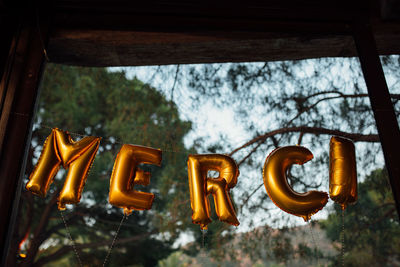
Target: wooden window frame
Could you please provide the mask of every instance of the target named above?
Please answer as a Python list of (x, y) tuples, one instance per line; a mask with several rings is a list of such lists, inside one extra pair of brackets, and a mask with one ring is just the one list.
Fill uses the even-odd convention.
[[(327, 56), (330, 52), (323, 45), (334, 45), (335, 36), (354, 39), (356, 50), (342, 50), (343, 56), (358, 55), (360, 61), (383, 150), (398, 214), (400, 214), (400, 132), (380, 61), (375, 38), (370, 23), (374, 18), (370, 7), (366, 7), (363, 1), (355, 1), (349, 4), (345, 1), (334, 1), (330, 7), (322, 7), (319, 1), (311, 1), (309, 6), (297, 6), (299, 1), (288, 0), (284, 1), (273, 1), (260, 8), (255, 4), (244, 7), (234, 2), (228, 12), (225, 5), (215, 5), (211, 8), (200, 8), (193, 2), (175, 2), (181, 5), (169, 6), (156, 1), (132, 7), (126, 11), (123, 5), (129, 3), (123, 1), (116, 7), (100, 0), (100, 7), (93, 11), (86, 5), (91, 1), (58, 1), (50, 6), (45, 0), (42, 6), (26, 8), (22, 11), (14, 6), (8, 7), (4, 1), (0, 1), (0, 10), (6, 10), (0, 14), (0, 28), (4, 35), (0, 48), (0, 69), (1, 73), (0, 94), (0, 197), (0, 229), (1, 265), (5, 264), (10, 240), (14, 227), (22, 184), (41, 79), (46, 58), (43, 52), (44, 47), (48, 48), (50, 60), (54, 62), (95, 66), (107, 65), (108, 60), (117, 66), (119, 61), (104, 55), (104, 61), (94, 61), (89, 52), (90, 45), (102, 42), (105, 53), (109, 44), (114, 49), (112, 37), (119, 36), (121, 42), (125, 40), (127, 46), (132, 46), (130, 61), (120, 65), (135, 65), (150, 64), (146, 62), (137, 62), (140, 58), (135, 52), (139, 47), (157, 52), (164, 48), (176, 49), (176, 55), (161, 54), (152, 58), (151, 64), (192, 63), (220, 62), (227, 61), (295, 59)], [(272, 40), (289, 40), (286, 49), (295, 52), (286, 57), (268, 45)], [(313, 46), (320, 46), (322, 50), (311, 51), (300, 44), (302, 39), (310, 36), (320, 36), (320, 43), (316, 42)], [(85, 44), (90, 44), (81, 53), (75, 50), (73, 58), (62, 45), (65, 39), (75, 41), (76, 49), (85, 48)], [(242, 51), (243, 55), (235, 53), (221, 55), (215, 52), (220, 44), (235, 51)], [(265, 49), (259, 54), (251, 53), (254, 43)], [(382, 49), (386, 53), (400, 52), (393, 45)], [(196, 50), (199, 46), (205, 49), (196, 54)], [(287, 2), (291, 2), (292, 6), (286, 7)], [(301, 51), (300, 56), (295, 56), (297, 51)], [(267, 34), (264, 29), (270, 29)], [(393, 27), (400, 27), (397, 23)]]

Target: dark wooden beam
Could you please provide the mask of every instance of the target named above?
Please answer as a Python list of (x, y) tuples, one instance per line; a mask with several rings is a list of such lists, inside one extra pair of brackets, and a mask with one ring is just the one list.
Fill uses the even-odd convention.
[(377, 50), (369, 19), (364, 16), (360, 16), (356, 20), (353, 26), (354, 34), (354, 38), (364, 77), (366, 83), (371, 104), (374, 115), (379, 136), (382, 147), (391, 186), (398, 214), (400, 217), (400, 132), (398, 122), (394, 110)]
[[(59, 30), (52, 35), (48, 49), (50, 62), (86, 66), (131, 66), (177, 64), (203, 63), (290, 60), (322, 57), (355, 56), (356, 54), (351, 36), (329, 36), (277, 34), (273, 33), (268, 34), (262, 33), (251, 35), (241, 32), (220, 33), (216, 32), (200, 33), (172, 33), (150, 32), (102, 31), (91, 31)], [(391, 51), (399, 51), (400, 45)]]
[(125, 66), (225, 62), (263, 61), (272, 60), (299, 59), (326, 56), (344, 56), (355, 53), (346, 50), (353, 44), (351, 38), (337, 35), (348, 34), (350, 29), (349, 23), (352, 17), (349, 11), (343, 8), (344, 0), (322, 3), (318, 1), (275, 0), (271, 1), (233, 1), (228, 3), (221, 3), (198, 1), (144, 1), (133, 4), (129, 1), (97, 1), (95, 7), (91, 1), (57, 0), (52, 7), (55, 14), (54, 26), (49, 43), (49, 57), (52, 62), (86, 66)]
[[(356, 56), (350, 30), (354, 15), (359, 5), (356, 0), (321, 1), (311, 0), (232, 1), (226, 2), (183, 0), (167, 1), (155, 0), (143, 1), (117, 0), (113, 1), (103, 0), (96, 1), (88, 0), (56, 0), (52, 1), (42, 0), (40, 10), (53, 17), (49, 46), (49, 57), (52, 62), (85, 66), (126, 66), (226, 62), (266, 61), (302, 59), (324, 57)], [(400, 54), (400, 23), (383, 21), (380, 16), (395, 5), (390, 0), (371, 0), (366, 2), (372, 7), (366, 11), (373, 22), (372, 28), (380, 55)], [(8, 7), (9, 12), (17, 14), (24, 0), (2, 0)]]
[[(48, 49), (50, 61), (57, 63), (86, 66), (131, 66), (223, 62), (240, 62), (290, 60), (325, 57), (347, 57), (358, 56), (351, 35), (351, 23), (345, 24), (309, 24), (301, 23), (294, 25), (275, 22), (265, 23), (267, 32), (219, 31), (167, 32), (118, 31), (104, 30), (53, 29), (50, 39)], [(400, 54), (400, 24), (394, 23), (383, 23), (378, 21), (373, 24), (379, 55)], [(281, 29), (281, 33), (275, 32), (271, 29)], [(325, 34), (321, 34), (325, 30)]]
[[(35, 106), (44, 58), (41, 37), (46, 40), (47, 30), (38, 31), (37, 19), (44, 23), (43, 14), (54, 16), (50, 37), (49, 57), (52, 62), (91, 66), (140, 65), (245, 61), (262, 61), (296, 59), (330, 56), (356, 56), (352, 40), (348, 35), (354, 29), (354, 37), (368, 89), (398, 211), (400, 211), (400, 133), (388, 92), (378, 54), (400, 53), (400, 25), (395, 22), (384, 22), (366, 12), (369, 19), (364, 18), (352, 24), (358, 2), (343, 0), (331, 1), (309, 0), (231, 1), (228, 8), (226, 3), (186, 0), (165, 1), (97, 0), (68, 0), (40, 1), (39, 15), (32, 9), (28, 16), (18, 16), (25, 1), (0, 0), (0, 27), (4, 38), (0, 47), (0, 69), (1, 73), (0, 98), (0, 243), (2, 258), (0, 264), (4, 264), (17, 210)], [(398, 19), (398, 14), (385, 5), (383, 11), (388, 20)], [(24, 18), (20, 29), (18, 18)], [(372, 21), (372, 25), (368, 25), (367, 21)]]
[[(85, 66), (130, 66), (199, 63), (289, 60), (325, 57), (345, 57), (357, 55), (351, 35), (351, 29), (356, 1), (300, 1), (296, 0), (237, 2), (230, 2), (228, 9), (226, 3), (210, 3), (198, 1), (158, 1), (152, 0), (138, 3), (124, 0), (114, 1), (97, 1), (95, 6), (92, 1), (56, 0), (46, 7), (54, 16), (48, 49), (51, 62)], [(400, 22), (385, 22), (380, 19), (379, 0), (371, 0), (372, 11), (367, 10), (372, 22), (379, 55), (400, 54)]]
[(380, 0), (380, 5), (381, 15), (383, 19), (388, 20), (395, 20), (399, 21), (400, 19), (400, 1), (396, 0)]
[[(14, 32), (11, 47), (9, 50), (6, 67), (0, 83), (0, 95), (4, 96), (3, 103), (1, 107), (0, 124), (0, 194), (1, 198), (0, 205), (0, 242), (1, 260), (0, 265), (5, 266), (10, 237), (13, 232), (13, 226), (18, 210), (18, 206), (25, 167), (28, 148), (30, 143), (31, 132), (36, 102), (43, 63), (43, 46), (40, 38), (35, 16), (31, 13), (20, 17), (22, 22), (21, 27)], [(43, 39), (47, 35), (47, 30), (42, 28), (41, 34)]]

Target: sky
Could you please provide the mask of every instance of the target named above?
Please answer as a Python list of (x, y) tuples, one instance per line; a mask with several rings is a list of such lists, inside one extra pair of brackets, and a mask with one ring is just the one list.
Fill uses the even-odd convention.
[[(124, 70), (128, 78), (136, 77), (140, 80), (151, 85), (164, 93), (165, 97), (173, 100), (177, 105), (182, 120), (190, 120), (193, 124), (192, 130), (184, 139), (186, 147), (190, 147), (195, 140), (201, 139), (203, 147), (219, 142), (223, 139), (226, 146), (218, 153), (228, 153), (252, 138), (254, 132), (249, 132), (245, 127), (235, 116), (235, 104), (219, 106), (215, 104), (221, 100), (202, 99), (199, 110), (193, 108), (193, 101), (198, 101), (187, 87), (187, 78), (182, 70), (185, 66), (169, 65), (165, 66), (131, 67), (123, 68), (111, 68), (110, 71)], [(273, 227), (288, 227), (308, 224), (301, 218), (287, 214), (272, 203), (268, 203), (268, 214), (262, 211), (252, 212), (248, 209), (239, 213), (238, 218), (241, 224), (235, 229), (239, 232), (247, 232), (254, 228), (267, 224)], [(356, 79), (357, 84), (361, 87), (361, 93), (367, 93), (362, 75), (356, 74), (362, 72), (357, 58), (343, 58), (338, 60), (336, 65), (326, 71), (319, 80), (315, 80), (313, 86), (317, 86), (323, 90), (328, 87), (329, 79), (336, 79), (338, 76), (343, 83), (332, 84), (344, 93), (351, 91)], [(255, 160), (259, 161), (257, 169), (251, 170), (240, 168), (239, 184), (241, 183), (241, 190), (246, 187), (250, 191), (262, 184), (262, 167), (269, 152), (262, 156), (257, 156)], [(374, 164), (368, 166), (362, 165), (362, 152), (365, 148), (365, 143), (356, 143), (356, 153), (360, 154), (357, 163), (358, 181), (360, 182), (371, 170), (385, 165), (380, 144), (372, 144), (375, 160)], [(274, 120), (274, 114), (270, 113), (260, 121), (260, 116), (264, 116), (265, 110), (258, 110), (254, 107), (248, 106), (252, 111), (249, 119), (254, 121), (261, 133), (274, 129), (278, 126)], [(385, 74), (389, 89), (391, 93), (400, 93), (400, 86), (397, 80), (396, 69), (384, 68)], [(297, 78), (302, 79), (312, 75), (318, 68), (315, 60), (308, 60), (297, 69)], [(317, 179), (326, 181), (319, 190), (328, 192), (329, 166), (323, 166), (319, 172)], [(330, 200), (324, 209), (312, 216), (312, 220), (326, 219), (335, 204)], [(330, 136), (320, 136), (326, 145), (320, 148), (316, 148), (312, 151), (315, 156), (321, 155), (325, 151), (329, 151), (329, 142)], [(192, 240), (190, 235), (183, 233), (176, 244), (184, 244)], [(278, 86), (285, 86), (294, 93), (298, 88), (293, 88), (290, 81), (277, 82)], [(261, 199), (262, 195), (267, 193), (263, 185), (251, 199)], [(178, 70), (180, 70), (180, 82), (176, 83), (174, 78)], [(157, 71), (162, 67), (164, 74), (159, 75)], [(306, 173), (310, 166), (305, 163), (304, 168)], [(223, 97), (226, 88), (220, 88)], [(376, 133), (376, 129), (370, 128), (370, 133)], [(203, 65), (190, 65), (200, 69)], [(302, 145), (311, 146), (306, 140)], [(260, 87), (269, 87), (268, 83)], [(273, 218), (284, 218), (277, 221)], [(264, 63), (248, 63), (260, 65)], [(351, 128), (344, 131), (352, 132)]]
[[(215, 104), (211, 99), (202, 101), (199, 109), (195, 109), (191, 106), (196, 99), (187, 88), (187, 82), (186, 77), (181, 77), (181, 82), (176, 84), (174, 77), (178, 67), (174, 65), (167, 66), (152, 66), (144, 67), (110, 68), (111, 71), (125, 70), (127, 78), (136, 78), (150, 84), (154, 87), (163, 92), (167, 99), (173, 98), (179, 109), (181, 119), (193, 121), (193, 129), (185, 139), (185, 146), (190, 147), (196, 139), (202, 138), (204, 148), (223, 139), (228, 146), (219, 153), (229, 153), (234, 148), (243, 144), (251, 138), (253, 133), (246, 130), (244, 125), (239, 122), (235, 117), (234, 103), (220, 107)], [(245, 232), (267, 223), (274, 227), (306, 225), (302, 218), (289, 215), (270, 203), (268, 216), (262, 213), (255, 214), (247, 210), (237, 215), (241, 225), (236, 229), (240, 232)], [(353, 84), (351, 72), (359, 67), (355, 59), (344, 59), (341, 63), (331, 68), (327, 74), (331, 78), (339, 75), (345, 84)], [(255, 170), (241, 169), (242, 183), (242, 188), (256, 188), (262, 181), (262, 166), (267, 155), (257, 157), (259, 168)], [(254, 120), (259, 127), (261, 132), (275, 128), (273, 114), (268, 114), (269, 118), (264, 118), (260, 121), (258, 116), (264, 111), (259, 112), (255, 109), (250, 119)], [(376, 165), (367, 167), (358, 165), (358, 178), (361, 179), (377, 166), (383, 166), (384, 162), (380, 147), (380, 145), (375, 145), (376, 157)], [(307, 67), (298, 70), (298, 78), (310, 76), (315, 70), (315, 61), (309, 59)], [(330, 200), (325, 208), (313, 216), (312, 220), (325, 219), (334, 204)], [(394, 92), (399, 91), (395, 75), (387, 71), (386, 76), (389, 87)], [(317, 156), (328, 149), (330, 136), (323, 136), (326, 140), (326, 146), (312, 151)], [(329, 179), (328, 165), (320, 173), (319, 179)], [(192, 240), (190, 236), (184, 233), (177, 243), (183, 244)], [(263, 194), (267, 194), (265, 188), (261, 188), (252, 198), (257, 199)], [(160, 75), (156, 72), (163, 67), (170, 76)], [(322, 88), (328, 84), (322, 79), (316, 83)], [(356, 151), (362, 151), (364, 144), (356, 143)], [(328, 192), (327, 181), (320, 190)], [(358, 82), (366, 93), (365, 85), (362, 80)], [(285, 218), (280, 221), (274, 222), (273, 217)], [(305, 173), (311, 167), (305, 166)], [(170, 95), (172, 87), (174, 94)], [(350, 88), (340, 88), (345, 91)], [(193, 65), (200, 68), (202, 65)], [(338, 87), (343, 85), (338, 83)], [(298, 89), (293, 87), (293, 91)], [(347, 129), (350, 133), (352, 129)], [(289, 82), (285, 85), (290, 86)], [(303, 144), (307, 147), (307, 143)]]
[[(228, 153), (252, 138), (253, 133), (248, 131), (245, 127), (235, 116), (235, 102), (230, 105), (218, 106), (213, 99), (202, 99), (200, 107), (195, 110), (193, 101), (198, 101), (187, 88), (185, 77), (181, 77), (181, 83), (175, 83), (174, 75), (167, 76), (157, 74), (158, 66), (142, 67), (110, 68), (111, 71), (125, 70), (127, 78), (136, 78), (162, 91), (167, 99), (172, 99), (177, 105), (182, 120), (187, 120), (193, 123), (192, 131), (186, 136), (184, 141), (187, 148), (191, 147), (195, 141), (201, 139), (204, 150), (200, 148), (199, 153), (205, 152), (207, 146), (217, 143), (223, 139), (226, 146), (218, 153)], [(235, 229), (239, 232), (246, 232), (256, 227), (268, 224), (273, 227), (306, 225), (302, 218), (289, 215), (270, 202), (268, 214), (262, 211), (253, 212), (247, 209), (237, 215), (241, 225)], [(241, 177), (239, 176), (241, 187), (251, 190), (262, 184), (262, 167), (269, 152), (264, 155), (257, 156), (258, 168), (251, 170), (245, 168), (241, 170)], [(261, 119), (260, 116), (265, 110), (259, 110), (255, 107), (248, 106), (253, 111), (249, 118), (255, 121), (260, 128), (260, 133), (276, 128), (272, 113)], [(344, 59), (345, 64), (332, 68), (330, 75), (339, 75), (350, 84), (352, 77), (349, 70), (351, 62)], [(384, 162), (380, 148), (376, 144), (376, 166), (370, 166), (369, 170), (358, 165), (358, 176), (362, 177), (377, 166), (383, 166)], [(387, 71), (386, 76), (389, 87), (393, 93), (399, 93), (396, 76)], [(313, 216), (312, 220), (318, 220), (326, 218), (334, 204), (331, 200), (324, 209)], [(308, 62), (312, 62), (305, 68), (298, 71), (298, 77), (302, 78), (310, 75), (315, 71), (312, 61)], [(188, 233), (181, 233), (181, 236), (175, 244), (177, 246), (193, 241), (193, 237)], [(329, 137), (325, 136), (326, 146), (312, 151), (316, 156), (327, 149), (329, 144)], [(165, 69), (165, 73), (174, 74), (178, 67), (174, 65), (159, 67)], [(259, 199), (267, 193), (263, 186), (252, 198)], [(319, 175), (318, 179), (328, 179), (329, 175), (328, 166)], [(363, 150), (363, 144), (356, 144), (357, 151)], [(323, 87), (326, 85), (322, 79), (318, 85)], [(319, 190), (328, 191), (326, 184)], [(284, 218), (275, 222), (273, 218)], [(304, 172), (311, 167), (307, 165)], [(306, 142), (305, 146), (312, 145)], [(58, 174), (62, 177), (62, 171)], [(227, 87), (220, 90), (227, 90)], [(292, 88), (294, 92), (297, 88)]]
[[(202, 104), (199, 110), (194, 110), (191, 106), (192, 101), (190, 92), (184, 88), (185, 78), (181, 84), (175, 84), (175, 95), (174, 100), (178, 107), (180, 116), (182, 120), (188, 120), (193, 122), (193, 130), (186, 136), (184, 140), (186, 147), (190, 147), (195, 139), (200, 137), (204, 137), (205, 146), (219, 141), (221, 135), (223, 135), (227, 142), (234, 144), (242, 144), (250, 138), (249, 134), (243, 129), (242, 125), (237, 124), (235, 117), (234, 110), (228, 107), (220, 108), (213, 104), (211, 100)], [(135, 76), (140, 80), (151, 85), (165, 93), (167, 99), (171, 99), (169, 92), (174, 85), (174, 77), (163, 77), (163, 75), (154, 75), (157, 71), (157, 67), (153, 66), (145, 67), (120, 67), (110, 68), (111, 71), (125, 70), (127, 78), (133, 79)], [(177, 65), (167, 65), (160, 68), (170, 69), (172, 74)]]

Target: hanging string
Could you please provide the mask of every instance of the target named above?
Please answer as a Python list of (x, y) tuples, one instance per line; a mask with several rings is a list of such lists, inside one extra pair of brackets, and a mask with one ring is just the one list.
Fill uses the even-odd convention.
[(65, 226), (65, 227), (68, 237), (70, 240), (72, 244), (73, 245), (71, 245), (77, 258), (79, 265), (79, 266), (83, 267), (82, 262), (75, 244), (74, 240), (73, 240), (67, 223), (65, 219), (62, 211), (61, 210), (59, 211)]
[(300, 132), (297, 144), (297, 146), (300, 146), (301, 143), (304, 135), (304, 132)]
[[(163, 152), (179, 153), (188, 155), (192, 153), (186, 151), (178, 150), (171, 148), (174, 146), (168, 146), (168, 144), (167, 144), (163, 147), (159, 147)], [(113, 137), (109, 138), (111, 137), (97, 136), (100, 137), (106, 140), (110, 140), (111, 143), (115, 143), (123, 145), (123, 144), (127, 144), (130, 142), (125, 142), (117, 140)], [(67, 132), (72, 135), (81, 137), (85, 137), (89, 135), (84, 134), (73, 132), (72, 132), (68, 130), (60, 129)], [(38, 123), (41, 127), (51, 129), (56, 128), (58, 128), (54, 126), (50, 126), (42, 123)], [(11, 114), (13, 114), (26, 117), (31, 116), (28, 114), (14, 112), (11, 112)], [(300, 133), (299, 139), (298, 140), (297, 145), (300, 145), (304, 135), (304, 133)], [(322, 138), (318, 139), (322, 142), (323, 141), (327, 141), (331, 139), (331, 137), (327, 137), (329, 138)], [(312, 145), (315, 143), (313, 142), (310, 142), (302, 144), (303, 146)], [(224, 153), (221, 152), (222, 154), (229, 155), (232, 151)], [(165, 148), (167, 147), (172, 147), (170, 148)]]
[(202, 235), (202, 249), (205, 249), (205, 239), (207, 231), (207, 229), (201, 229)]
[(343, 208), (342, 210), (342, 214), (341, 218), (342, 223), (341, 236), (341, 256), (342, 266), (344, 267), (345, 263), (344, 259), (345, 249), (345, 239), (344, 235), (345, 233), (344, 218), (344, 214), (345, 210)]
[[(187, 151), (177, 150), (172, 148), (172, 146), (168, 146), (168, 144), (163, 147), (160, 147), (161, 150), (165, 152), (177, 153), (189, 155), (191, 153)], [(130, 142), (125, 142), (120, 140), (116, 140), (114, 137), (110, 138), (111, 137), (98, 136), (105, 140), (110, 140), (111, 143), (115, 143), (123, 145), (123, 144), (127, 144)], [(89, 135), (83, 134), (75, 132), (72, 132), (68, 130), (60, 129), (67, 132), (72, 135), (81, 137), (85, 137)], [(52, 129), (58, 127), (51, 126), (41, 123), (39, 125), (44, 128)], [(301, 145), (300, 144), (303, 138), (304, 134), (300, 134), (298, 142), (297, 145)], [(331, 139), (331, 137), (327, 137), (329, 138), (320, 138), (320, 141), (327, 141)], [(312, 142), (308, 142), (310, 143), (303, 143), (302, 145), (304, 146), (309, 145), (313, 145), (314, 143)], [(28, 116), (28, 114), (22, 114), (13, 112), (11, 113), (23, 116)], [(166, 147), (171, 147), (169, 148), (164, 148)], [(229, 153), (225, 153), (225, 154), (229, 154), (230, 152)]]
[(124, 214), (121, 220), (117, 230), (115, 234), (112, 242), (106, 256), (102, 266), (105, 267), (110, 255), (114, 245), (117, 239), (119, 232), (124, 221), (127, 216)]
[(312, 220), (310, 219), (309, 223), (311, 236), (314, 246), (315, 258), (316, 256), (317, 262), (317, 266), (319, 266), (319, 259), (318, 250), (318, 246), (316, 242), (316, 240), (314, 236), (314, 233), (312, 227)]
[(206, 263), (207, 258), (207, 254), (205, 247), (206, 249), (206, 235), (208, 231), (207, 229), (201, 229), (202, 235), (202, 240), (200, 252), (199, 259), (201, 265), (205, 265)]
[[(165, 148), (161, 147), (160, 149), (164, 152), (179, 153), (188, 155), (192, 153), (189, 152), (180, 150)], [(122, 145), (129, 143), (130, 142), (124, 142), (116, 139), (112, 137), (113, 138), (101, 136), (97, 136), (105, 140), (110, 140), (111, 143), (114, 143)], [(72, 132), (68, 130), (60, 129), (64, 131), (65, 131), (74, 136), (82, 137), (86, 137), (89, 135), (73, 132)], [(40, 126), (51, 130), (58, 127), (54, 127), (44, 124), (40, 123)], [(167, 144), (166, 147), (168, 147)], [(168, 146), (171, 147), (173, 146)]]

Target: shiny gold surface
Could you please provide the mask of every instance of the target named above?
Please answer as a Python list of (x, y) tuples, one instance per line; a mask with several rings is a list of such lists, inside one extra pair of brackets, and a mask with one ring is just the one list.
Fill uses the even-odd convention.
[(47, 194), (48, 189), (60, 167), (61, 163), (68, 171), (67, 176), (63, 187), (58, 198), (58, 206), (60, 210), (65, 209), (65, 204), (75, 204), (79, 202), (84, 185), (89, 171), (91, 167), (97, 152), (101, 138), (95, 137), (85, 137), (79, 141), (75, 142), (68, 133), (55, 128), (47, 138), (44, 144), (39, 160), (29, 178), (26, 188), (33, 193), (43, 197)]
[(150, 173), (142, 170), (138, 168), (139, 163), (150, 164), (161, 166), (162, 154), (161, 150), (147, 147), (124, 144), (117, 155), (110, 181), (109, 201), (112, 205), (123, 208), (126, 215), (131, 214), (132, 210), (146, 210), (151, 209), (154, 198), (154, 194), (134, 190), (134, 184), (148, 185), (150, 181)]
[(329, 184), (329, 190), (330, 198), (341, 205), (342, 209), (345, 209), (348, 204), (356, 203), (357, 197), (357, 174), (356, 169), (355, 148), (353, 142), (348, 139), (335, 136), (330, 139), (330, 161)]
[(311, 216), (323, 208), (329, 199), (327, 193), (318, 191), (309, 191), (305, 193), (300, 193), (296, 192), (289, 186), (286, 175), (287, 169), (293, 164), (298, 164), (302, 165), (313, 158), (313, 155), (307, 148), (299, 146), (285, 146), (277, 149), (271, 152), (264, 163), (263, 174), (264, 184), (267, 192), (272, 201), (281, 209), (291, 214), (302, 217), (306, 221), (310, 220)]
[[(211, 222), (210, 215), (210, 205), (207, 197), (210, 193), (213, 196), (217, 215), (220, 220), (236, 226), (239, 225), (230, 197), (229, 190), (236, 185), (239, 174), (238, 168), (234, 160), (229, 156), (218, 154), (206, 154), (202, 155), (189, 155), (188, 162), (188, 173), (192, 213), (192, 222), (200, 225), (201, 229), (207, 229), (207, 224)], [(219, 178), (210, 178), (206, 176), (209, 170), (219, 171)]]

